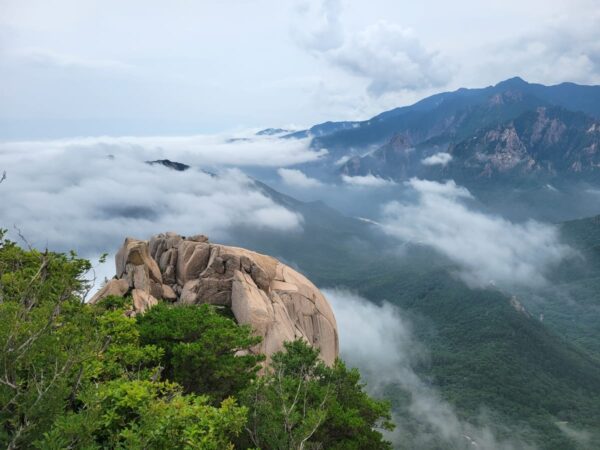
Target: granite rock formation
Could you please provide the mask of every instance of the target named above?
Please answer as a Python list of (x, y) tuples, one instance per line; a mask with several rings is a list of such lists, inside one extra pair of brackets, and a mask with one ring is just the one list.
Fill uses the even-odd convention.
[(184, 237), (174, 233), (165, 233), (153, 237), (148, 241), (127, 238), (116, 256), (116, 275), (90, 300), (94, 303), (109, 295), (132, 296), (134, 313), (142, 313), (162, 300), (178, 304), (200, 304), (205, 303), (230, 307), (238, 323), (251, 325), (255, 333), (263, 337), (262, 343), (251, 351), (269, 356), (282, 349), (284, 342), (300, 338), (320, 349), (321, 356), (327, 364), (332, 364), (338, 355), (338, 333), (334, 314), (328, 302), (319, 290), (304, 276), (274, 258), (244, 249), (210, 243), (207, 237), (202, 235)]

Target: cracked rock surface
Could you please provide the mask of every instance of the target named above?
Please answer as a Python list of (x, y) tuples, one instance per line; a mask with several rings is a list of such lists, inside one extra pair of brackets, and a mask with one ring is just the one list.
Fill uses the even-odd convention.
[(116, 256), (116, 276), (100, 289), (90, 301), (94, 303), (109, 295), (132, 296), (135, 313), (142, 313), (162, 300), (178, 304), (209, 304), (225, 306), (231, 309), (238, 323), (250, 325), (256, 334), (261, 336), (264, 340), (251, 351), (265, 354), (268, 361), (273, 353), (283, 349), (283, 342), (300, 338), (320, 349), (321, 358), (330, 366), (339, 354), (338, 331), (333, 311), (323, 294), (304, 276), (274, 258), (241, 248), (210, 243), (207, 237), (202, 235), (186, 237), (170, 232), (153, 236), (149, 241), (127, 238)]

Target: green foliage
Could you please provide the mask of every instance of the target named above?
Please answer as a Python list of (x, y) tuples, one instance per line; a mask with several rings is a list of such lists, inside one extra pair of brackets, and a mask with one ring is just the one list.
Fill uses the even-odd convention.
[(9, 448), (26, 447), (25, 443), (40, 435), (67, 406), (77, 388), (78, 373), (86, 362), (93, 358), (101, 347), (98, 331), (89, 326), (92, 322), (89, 311), (82, 306), (81, 295), (87, 287), (83, 275), (90, 267), (88, 262), (73, 256), (33, 250), (25, 251), (11, 242), (5, 240), (0, 244), (0, 444)]
[(90, 263), (75, 256), (21, 249), (12, 242), (2, 241), (0, 249), (0, 447), (10, 448), (128, 448), (193, 448), (214, 449), (231, 448), (230, 438), (239, 432), (245, 420), (246, 411), (229, 398), (219, 409), (209, 405), (207, 397), (183, 395), (179, 385), (157, 381), (164, 352), (158, 346), (141, 344), (136, 320), (123, 314), (128, 302), (118, 298), (110, 298), (98, 305), (87, 305), (81, 300), (86, 288), (84, 276)]
[(166, 378), (180, 383), (186, 392), (205, 393), (218, 402), (245, 388), (254, 379), (259, 368), (258, 364), (264, 357), (250, 354), (238, 354), (259, 343), (261, 338), (252, 336), (250, 327), (236, 325), (233, 321), (220, 315), (209, 305), (173, 307), (163, 303), (158, 305), (139, 318), (138, 322), (142, 343), (156, 345), (164, 349), (165, 355), (163, 360), (165, 369), (164, 374)]
[(242, 401), (250, 411), (245, 445), (253, 444), (263, 450), (304, 449), (314, 448), (341, 449), (390, 449), (391, 446), (377, 429), (392, 430), (393, 426), (390, 420), (390, 405), (370, 398), (364, 391), (357, 371), (347, 369), (340, 360), (332, 368), (328, 367), (317, 357), (319, 352), (300, 340), (285, 344), (285, 351), (273, 355), (271, 366), (263, 376), (243, 394)]
[(37, 448), (48, 450), (71, 448), (99, 449), (106, 448), (149, 449), (202, 449), (211, 450), (232, 449), (233, 445), (229, 440), (241, 431), (246, 419), (246, 409), (235, 406), (235, 401), (231, 399), (225, 400), (219, 408), (208, 405), (207, 398), (193, 395), (184, 395), (176, 384), (137, 380), (124, 382), (114, 381), (102, 384), (97, 388), (90, 388), (81, 398), (83, 404), (80, 412), (68, 414), (59, 418), (51, 431), (45, 435), (43, 440), (36, 443)]
[[(109, 297), (95, 305), (84, 304), (83, 298), (88, 286), (84, 276), (91, 265), (77, 256), (21, 249), (10, 241), (0, 243), (0, 447), (11, 449), (166, 449), (196, 449), (217, 450), (250, 447), (259, 442), (261, 450), (299, 448), (364, 449), (385, 449), (390, 447), (375, 428), (391, 429), (389, 405), (371, 399), (364, 393), (357, 370), (349, 370), (339, 361), (330, 369), (321, 362), (316, 351), (300, 341), (286, 344), (287, 351), (274, 356), (272, 367), (264, 369), (265, 377), (256, 376), (263, 357), (243, 353), (259, 342), (248, 327), (241, 327), (209, 306), (172, 307), (161, 303), (142, 316), (134, 317), (126, 311), (132, 306), (129, 299)], [(238, 406), (233, 396), (244, 398), (245, 405)], [(253, 412), (251, 425), (247, 423), (249, 410)]]

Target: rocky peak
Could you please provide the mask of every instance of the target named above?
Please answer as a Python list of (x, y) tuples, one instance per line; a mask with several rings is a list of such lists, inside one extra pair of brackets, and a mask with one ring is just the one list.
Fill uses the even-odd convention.
[(116, 275), (90, 301), (95, 302), (110, 295), (131, 296), (133, 305), (132, 315), (142, 313), (162, 300), (178, 304), (198, 304), (207, 303), (230, 308), (238, 323), (250, 325), (256, 334), (262, 336), (263, 340), (253, 351), (268, 356), (284, 348), (282, 343), (300, 338), (320, 349), (321, 356), (327, 364), (332, 364), (339, 353), (337, 327), (333, 311), (324, 296), (307, 278), (274, 258), (244, 249), (210, 243), (205, 235), (186, 237), (171, 232), (153, 236), (149, 241), (127, 238), (116, 256)]
[(187, 170), (191, 167), (190, 166), (186, 164), (174, 161), (172, 161), (168, 159), (160, 159), (162, 160), (146, 161), (147, 164), (152, 165), (161, 165), (167, 168), (178, 171), (183, 171)]

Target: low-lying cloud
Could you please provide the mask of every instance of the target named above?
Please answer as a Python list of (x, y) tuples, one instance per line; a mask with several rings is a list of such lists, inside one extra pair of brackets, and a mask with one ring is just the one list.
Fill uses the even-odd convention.
[[(252, 180), (238, 169), (225, 167), (216, 170), (217, 176), (204, 171), (197, 163), (221, 161), (232, 164), (240, 152), (222, 143), (214, 145), (214, 155), (208, 153), (210, 145), (192, 145), (197, 140), (180, 138), (181, 147), (168, 147), (166, 143), (177, 142), (176, 138), (153, 142), (149, 138), (95, 139), (75, 141), (57, 141), (25, 143), (4, 143), (0, 145), (0, 165), (7, 173), (7, 179), (0, 187), (2, 206), (0, 210), (0, 225), (12, 231), (15, 225), (36, 246), (63, 251), (73, 249), (88, 257), (117, 249), (125, 236), (146, 238), (155, 233), (171, 230), (186, 234), (203, 233), (216, 240), (226, 238), (233, 227), (248, 227), (278, 231), (301, 230), (302, 217), (276, 203), (256, 188)], [(167, 156), (192, 165), (188, 171), (180, 172), (158, 165), (149, 165), (144, 161)], [(248, 163), (259, 161), (264, 150), (259, 148), (254, 155), (240, 156)], [(246, 152), (255, 147), (239, 144)], [(297, 157), (290, 153), (287, 157), (292, 160)], [(218, 154), (223, 149), (228, 155)]]
[(392, 186), (396, 184), (394, 181), (376, 176), (372, 174), (369, 174), (364, 176), (356, 176), (342, 175), (342, 181), (346, 184), (354, 186), (365, 187), (379, 187)]
[(399, 386), (410, 394), (409, 417), (395, 416), (398, 426), (397, 435), (392, 434), (389, 438), (405, 445), (407, 437), (402, 428), (407, 419), (418, 422), (424, 430), (417, 435), (411, 437), (416, 448), (428, 448), (441, 440), (445, 447), (458, 449), (477, 448), (483, 450), (506, 450), (530, 448), (516, 439), (504, 441), (497, 438), (490, 427), (473, 425), (459, 418), (451, 405), (444, 401), (436, 390), (421, 380), (413, 368), (427, 356), (426, 348), (414, 338), (411, 322), (404, 317), (400, 309), (388, 303), (377, 305), (354, 293), (343, 289), (323, 289), (324, 293), (332, 305), (339, 329), (341, 355), (350, 366), (359, 368), (367, 383), (367, 387), (373, 395), (380, 395), (385, 387), (391, 385)]
[(283, 167), (317, 160), (326, 155), (327, 151), (323, 149), (316, 151), (309, 148), (310, 139), (280, 139), (274, 136), (259, 136), (249, 133), (243, 133), (234, 136), (228, 135), (157, 136), (144, 137), (136, 136), (110, 137), (105, 136), (36, 141), (9, 142), (0, 144), (0, 158), (4, 159), (13, 154), (25, 153), (50, 155), (67, 151), (80, 152), (102, 152), (117, 155), (125, 152), (142, 160), (151, 160), (168, 158), (207, 169), (226, 166), (233, 167), (255, 166), (260, 167)]
[(468, 285), (479, 287), (490, 285), (541, 287), (546, 283), (545, 272), (571, 253), (572, 249), (560, 242), (558, 231), (556, 227), (531, 220), (523, 223), (513, 223), (501, 217), (482, 213), (468, 206), (466, 202), (472, 197), (468, 190), (450, 181), (443, 183), (416, 179), (412, 179), (406, 184), (418, 194), (416, 203), (391, 202), (384, 206), (383, 228), (387, 233), (404, 241), (431, 246), (455, 262), (458, 268), (458, 274)]
[(280, 168), (277, 172), (280, 177), (284, 183), (289, 186), (301, 188), (313, 188), (322, 186), (324, 184), (322, 182), (314, 178), (308, 177), (305, 173), (300, 170), (296, 169), (292, 169)]
[(452, 155), (448, 153), (444, 152), (440, 152), (425, 158), (421, 161), (423, 165), (432, 166), (437, 165), (446, 166), (452, 159)]

